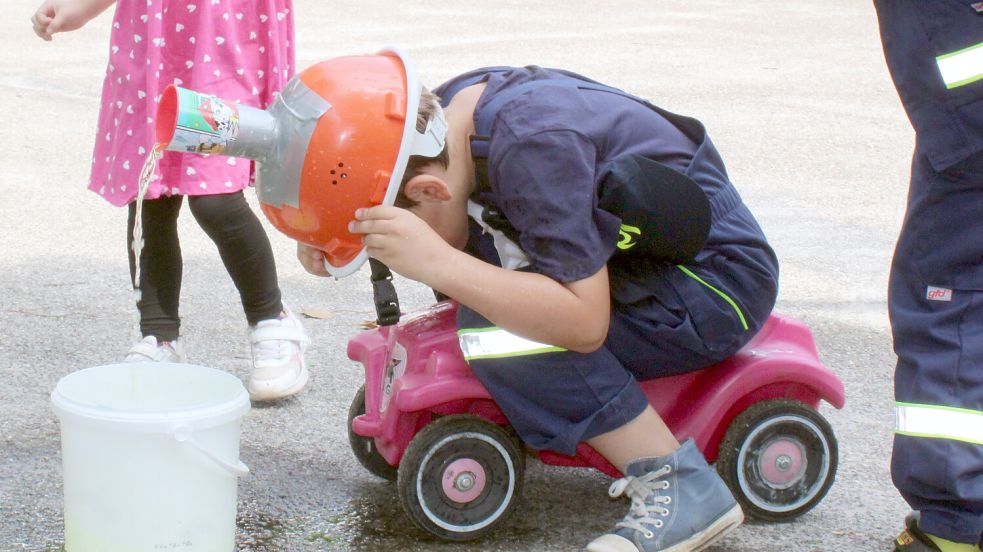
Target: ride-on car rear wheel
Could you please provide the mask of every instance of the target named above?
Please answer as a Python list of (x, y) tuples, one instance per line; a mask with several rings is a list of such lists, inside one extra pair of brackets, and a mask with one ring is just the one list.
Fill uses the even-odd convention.
[(400, 462), (398, 473), (398, 491), (405, 510), (413, 521), (423, 529), (443, 539), (460, 541), (474, 539), (492, 531), (503, 523), (516, 504), (523, 479), (525, 457), (521, 442), (512, 430), (471, 415), (452, 415), (437, 419), (421, 430), (409, 444)]
[(353, 419), (365, 413), (365, 389), (363, 384), (358, 391), (352, 401), (348, 414), (348, 433), (350, 445), (357, 460), (371, 473), (386, 480), (397, 481), (397, 467), (390, 465), (381, 455), (376, 448), (374, 439), (364, 437), (355, 433), (352, 428)]
[(787, 521), (799, 516), (811, 509), (823, 499), (833, 483), (838, 463), (838, 448), (836, 439), (828, 422), (815, 410), (796, 400), (774, 399), (753, 405), (735, 418), (721, 442), (716, 466), (746, 513), (760, 519), (771, 521)]

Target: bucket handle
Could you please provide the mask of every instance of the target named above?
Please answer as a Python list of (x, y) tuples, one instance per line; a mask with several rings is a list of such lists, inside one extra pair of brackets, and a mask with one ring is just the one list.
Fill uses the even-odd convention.
[(206, 457), (226, 471), (237, 477), (244, 476), (249, 473), (249, 469), (242, 461), (237, 459), (235, 464), (229, 462), (217, 456), (213, 453), (200, 445), (194, 437), (191, 429), (188, 426), (183, 425), (175, 427), (172, 434), (177, 443), (187, 443), (200, 454)]

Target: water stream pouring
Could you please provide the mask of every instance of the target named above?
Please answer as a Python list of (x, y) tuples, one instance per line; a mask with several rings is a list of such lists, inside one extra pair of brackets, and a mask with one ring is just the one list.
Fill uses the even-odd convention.
[(253, 108), (174, 86), (167, 87), (161, 99), (156, 120), (156, 141), (168, 150), (201, 154), (218, 154), (255, 160), (257, 193), (264, 214), (278, 230), (298, 241), (326, 252), (326, 269), (335, 277), (343, 277), (357, 270), (367, 258), (360, 236), (351, 234), (347, 227), (357, 208), (394, 202), (409, 155), (437, 156), (443, 148), (446, 125), (440, 117), (439, 124), (421, 133), (415, 129), (421, 89), (409, 59), (398, 49), (386, 49), (376, 54), (336, 58), (316, 64), (294, 76), (267, 111)]

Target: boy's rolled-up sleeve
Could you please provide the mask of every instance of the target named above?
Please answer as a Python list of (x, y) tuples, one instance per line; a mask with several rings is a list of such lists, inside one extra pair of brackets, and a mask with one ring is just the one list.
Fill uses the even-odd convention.
[(520, 233), (520, 245), (530, 260), (533, 269), (562, 283), (577, 281), (597, 273), (605, 264), (614, 250), (618, 235), (619, 219), (599, 208), (595, 181), (596, 175), (597, 147), (588, 137), (570, 130), (546, 130), (517, 139), (503, 154), (492, 180), (500, 210)]

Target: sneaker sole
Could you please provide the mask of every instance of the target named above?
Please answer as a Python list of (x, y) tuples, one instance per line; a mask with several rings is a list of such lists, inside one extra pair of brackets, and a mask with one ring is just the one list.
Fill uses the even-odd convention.
[(274, 384), (257, 383), (251, 379), (246, 386), (251, 400), (258, 402), (269, 401), (284, 398), (295, 394), (301, 391), (307, 385), (309, 378), (309, 373), (305, 362), (298, 377), (286, 387), (278, 387)]
[[(670, 548), (660, 550), (660, 552), (699, 552), (717, 542), (741, 524), (744, 518), (743, 512), (739, 505), (735, 505), (732, 509), (717, 518), (704, 530), (694, 535), (689, 539)], [(620, 552), (625, 551), (638, 552), (636, 545), (629, 540), (619, 535), (607, 534), (590, 543), (586, 548), (587, 552)]]
[(740, 525), (744, 519), (744, 515), (740, 505), (735, 505), (732, 509), (719, 517), (709, 526), (689, 539), (670, 548), (665, 549), (661, 552), (698, 552), (704, 550), (710, 546), (717, 542)]

